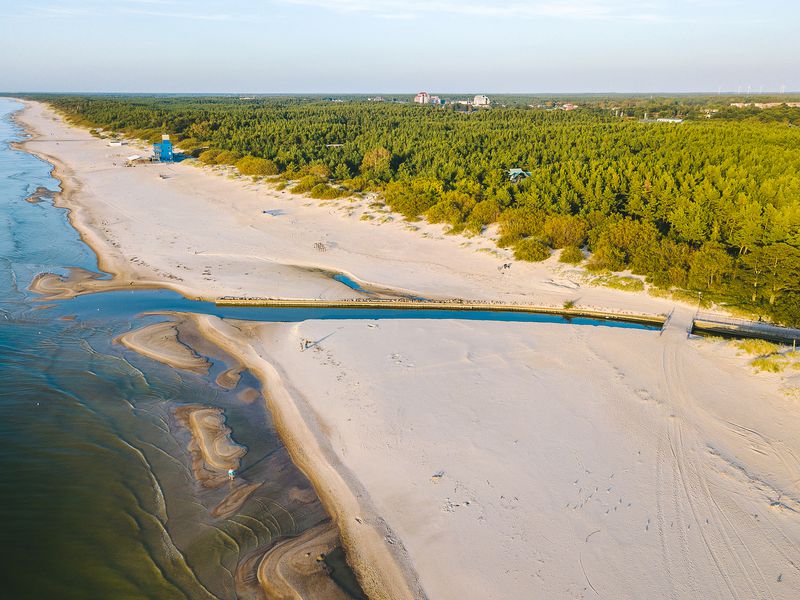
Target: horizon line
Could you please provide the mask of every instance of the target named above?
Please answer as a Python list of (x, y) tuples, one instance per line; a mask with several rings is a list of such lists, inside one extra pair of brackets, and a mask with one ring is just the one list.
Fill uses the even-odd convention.
[[(205, 96), (242, 96), (246, 95), (263, 96), (290, 96), (295, 97), (316, 96), (413, 96), (425, 90), (414, 92), (396, 91), (392, 92), (380, 91), (356, 91), (340, 92), (325, 91), (303, 92), (290, 91), (272, 92), (240, 91), (219, 91), (215, 92), (201, 91), (192, 92), (182, 91), (101, 91), (82, 90), (78, 91), (52, 90), (20, 90), (12, 91), (2, 90), (0, 94), (11, 97), (16, 95), (35, 94), (94, 95), (153, 95), (176, 96), (188, 95)], [(701, 91), (618, 91), (542, 92), (436, 91), (436, 95), (467, 96), (476, 94), (499, 96), (592, 96), (611, 95), (634, 96), (741, 96), (745, 97), (774, 95), (783, 96), (800, 94), (800, 90), (768, 90), (744, 92), (731, 90)]]

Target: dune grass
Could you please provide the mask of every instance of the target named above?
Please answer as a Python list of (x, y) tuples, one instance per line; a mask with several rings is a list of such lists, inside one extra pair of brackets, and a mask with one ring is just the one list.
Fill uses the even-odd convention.
[(789, 364), (789, 362), (783, 355), (777, 354), (766, 356), (761, 356), (754, 359), (749, 363), (758, 371), (777, 373), (783, 372)]
[(739, 340), (733, 343), (738, 349), (747, 354), (755, 356), (766, 356), (774, 354), (779, 351), (779, 346), (766, 340), (754, 339), (749, 339), (745, 340)]

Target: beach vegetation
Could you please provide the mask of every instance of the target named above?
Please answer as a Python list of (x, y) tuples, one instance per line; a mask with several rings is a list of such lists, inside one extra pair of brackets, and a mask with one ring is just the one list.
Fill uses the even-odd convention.
[(789, 364), (782, 355), (776, 354), (774, 355), (757, 357), (750, 362), (750, 365), (758, 371), (764, 372), (779, 373), (784, 371)]
[(540, 240), (535, 238), (526, 238), (516, 242), (513, 247), (514, 255), (517, 260), (533, 262), (539, 262), (551, 257), (551, 252), (549, 246)]
[(644, 282), (640, 279), (635, 277), (623, 276), (612, 274), (605, 274), (593, 279), (592, 283), (606, 287), (619, 290), (636, 292), (643, 291), (645, 288)]
[(250, 156), (246, 156), (234, 163), (237, 169), (242, 175), (257, 176), (268, 176), (277, 175), (279, 172), (277, 165), (272, 160)]
[(774, 354), (779, 351), (779, 346), (766, 340), (756, 339), (745, 339), (734, 342), (734, 346), (746, 354), (757, 356), (766, 356)]
[(310, 191), (310, 197), (317, 199), (326, 199), (326, 200), (338, 198), (344, 194), (343, 190), (330, 185), (326, 183), (317, 183)]
[(215, 160), (215, 164), (222, 165), (235, 165), (241, 158), (241, 154), (235, 151), (227, 150), (223, 150), (216, 155)]
[(290, 191), (293, 193), (304, 194), (309, 192), (317, 186), (326, 183), (324, 179), (311, 175), (307, 175), (300, 178)]
[(215, 165), (217, 156), (221, 153), (221, 150), (215, 149), (209, 149), (202, 152), (198, 157), (201, 162), (208, 165)]
[(577, 246), (566, 246), (561, 252), (559, 256), (559, 262), (576, 265), (580, 263), (584, 260), (584, 255), (581, 249)]

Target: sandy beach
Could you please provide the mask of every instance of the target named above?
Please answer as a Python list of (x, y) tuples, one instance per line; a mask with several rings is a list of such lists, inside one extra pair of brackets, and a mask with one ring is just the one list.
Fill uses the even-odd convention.
[[(117, 148), (65, 123), (41, 104), (31, 103), (17, 118), (35, 135), (24, 147), (55, 163), (66, 190), (55, 201), (71, 209), (70, 219), (118, 285), (164, 286), (193, 298), (240, 296), (337, 299), (363, 296), (329, 276), (338, 272), (377, 288), (432, 297), (458, 297), (559, 306), (570, 300), (585, 308), (673, 315), (663, 332), (560, 324), (449, 321), (308, 321), (298, 324), (258, 324), (197, 317), (196, 329), (260, 378), (274, 421), (296, 464), (308, 475), (340, 533), (350, 561), (370, 598), (493, 599), (522, 598), (797, 598), (800, 594), (800, 452), (799, 369), (780, 374), (756, 373), (730, 343), (688, 338), (694, 307), (651, 296), (586, 285), (580, 270), (549, 261), (498, 268), (510, 258), (487, 237), (446, 236), (438, 226), (362, 219), (367, 203), (344, 200), (325, 204), (187, 164), (122, 167), (133, 146)], [(198, 359), (163, 327), (145, 338), (170, 338), (171, 360)], [(42, 276), (41, 289), (66, 297), (71, 285)]]

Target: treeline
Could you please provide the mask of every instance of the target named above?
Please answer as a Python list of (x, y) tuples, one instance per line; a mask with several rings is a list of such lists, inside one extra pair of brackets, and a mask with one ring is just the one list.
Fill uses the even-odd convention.
[[(556, 248), (565, 262), (582, 262), (584, 248), (590, 252), (586, 267), (596, 270), (630, 270), (665, 289), (681, 289), (787, 324), (800, 325), (800, 127), (800, 109), (727, 109), (680, 124), (643, 123), (614, 108), (627, 102), (627, 111), (639, 112), (657, 102), (665, 115), (694, 114), (705, 105), (697, 99), (603, 99), (571, 112), (518, 107), (496, 108), (471, 113), (401, 104), (358, 102), (334, 103), (295, 98), (99, 97), (51, 96), (43, 98), (81, 125), (123, 132), (146, 140), (169, 132), (182, 148), (210, 163), (238, 165), (243, 174), (281, 176), (318, 198), (368, 190), (380, 191), (387, 204), (410, 219), (423, 218), (448, 225), (455, 232), (477, 233), (497, 222), (501, 246), (512, 248), (519, 260), (543, 260)], [(531, 176), (511, 183), (506, 170), (521, 167)]]

